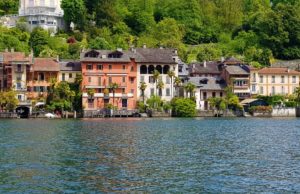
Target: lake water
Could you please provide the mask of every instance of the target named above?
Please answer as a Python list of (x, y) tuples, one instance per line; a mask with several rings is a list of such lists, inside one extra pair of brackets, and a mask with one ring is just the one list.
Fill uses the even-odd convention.
[(208, 193), (235, 192), (246, 193), (269, 192), (275, 193), (300, 192), (300, 120), (294, 119), (120, 119), (94, 120), (0, 120), (0, 193), (100, 193), (113, 192), (118, 193), (135, 192), (158, 193)]

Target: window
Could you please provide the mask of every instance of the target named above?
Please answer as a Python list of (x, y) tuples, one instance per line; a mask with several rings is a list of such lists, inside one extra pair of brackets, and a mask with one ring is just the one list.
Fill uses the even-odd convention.
[(94, 99), (88, 99), (88, 108), (94, 108)]
[(44, 81), (45, 79), (44, 73), (39, 73), (39, 81)]
[(91, 77), (88, 77), (88, 82), (91, 83)]
[(159, 89), (159, 93), (158, 91), (160, 97), (161, 95), (162, 97), (162, 89)]
[(149, 76), (149, 83), (156, 83), (154, 81), (154, 77), (153, 76)]
[(19, 75), (17, 78), (17, 81), (21, 81), (21, 77)]
[(45, 92), (44, 89), (44, 87), (42, 86), (40, 86), (40, 92)]
[(166, 84), (170, 84), (170, 77), (167, 76), (166, 79)]
[(72, 78), (73, 77), (72, 73), (69, 73), (69, 78)]
[(296, 76), (293, 76), (292, 79), (292, 83), (296, 83)]
[(203, 92), (203, 100), (206, 100), (207, 98), (207, 93), (205, 92)]
[(252, 92), (256, 92), (256, 85), (252, 85)]
[(256, 82), (256, 73), (253, 73), (253, 82)]
[(281, 83), (285, 83), (285, 77), (283, 76), (281, 76)]
[(261, 85), (260, 90), (260, 94), (263, 94), (264, 93), (264, 89)]
[(98, 77), (98, 85), (101, 86), (101, 77)]
[(104, 65), (101, 64), (97, 65), (97, 70), (103, 70), (103, 66)]
[(22, 95), (18, 95), (18, 100), (21, 101), (22, 99)]
[(21, 88), (21, 83), (17, 83), (16, 86), (16, 87), (19, 91)]
[(122, 78), (122, 82), (125, 83), (126, 81), (126, 77), (123, 76)]
[(166, 91), (166, 96), (170, 96), (170, 88), (167, 88)]
[(93, 70), (93, 65), (92, 64), (88, 64), (87, 66), (87, 70)]
[(142, 76), (140, 78), (140, 82), (144, 82), (145, 78), (146, 77)]
[(122, 99), (122, 108), (127, 108), (127, 99)]
[(260, 76), (260, 83), (263, 83), (263, 76)]
[(282, 95), (286, 94), (285, 93), (285, 87), (283, 86), (282, 85), (281, 90)]
[(135, 71), (134, 70), (134, 67), (132, 65), (131, 67), (131, 72)]
[(131, 93), (134, 94), (134, 89), (131, 89)]
[(125, 91), (125, 88), (122, 88), (122, 92), (124, 95)]
[(154, 94), (154, 88), (151, 88), (150, 93), (152, 97)]
[(22, 68), (21, 64), (18, 64), (17, 67), (17, 71), (20, 72), (21, 72)]
[(109, 70), (113, 69), (112, 68), (112, 65), (109, 65)]
[(62, 81), (65, 81), (65, 73), (62, 73)]
[(214, 92), (212, 92), (212, 97), (215, 98), (216, 97), (216, 93)]
[(275, 76), (272, 76), (272, 83), (275, 83)]
[(126, 66), (124, 65), (122, 65), (122, 69), (125, 70), (126, 70)]
[(272, 86), (272, 95), (275, 95), (275, 88), (276, 87)]
[(223, 97), (223, 93), (221, 91), (220, 93), (220, 97), (222, 98)]
[(109, 84), (113, 83), (112, 82), (112, 77), (109, 77)]
[(133, 84), (134, 84), (134, 78), (132, 77), (130, 77), (130, 83)]

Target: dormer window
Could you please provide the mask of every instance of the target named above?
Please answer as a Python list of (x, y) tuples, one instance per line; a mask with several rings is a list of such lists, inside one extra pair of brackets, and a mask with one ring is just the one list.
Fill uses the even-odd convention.
[(93, 70), (93, 65), (91, 64), (87, 64), (87, 70)]
[(108, 54), (108, 58), (121, 58), (123, 54), (123, 53), (119, 51), (114, 51), (116, 52), (111, 52), (113, 53)]
[(200, 84), (207, 84), (208, 83), (208, 79), (202, 79), (201, 81), (200, 79)]
[(85, 54), (84, 56), (86, 57), (93, 58), (98, 58), (98, 57), (100, 53), (94, 50), (92, 50), (86, 53)]

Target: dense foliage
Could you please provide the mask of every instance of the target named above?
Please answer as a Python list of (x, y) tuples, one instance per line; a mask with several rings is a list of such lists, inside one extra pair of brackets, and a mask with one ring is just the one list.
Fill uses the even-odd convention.
[[(17, 27), (22, 30), (15, 29), (9, 30), (0, 27), (0, 50), (12, 47), (19, 51), (29, 52), (32, 46), (36, 56), (54, 56), (58, 55), (63, 58), (78, 58), (80, 50), (84, 48), (107, 49), (120, 47), (126, 49), (133, 45), (140, 47), (145, 43), (150, 47), (175, 47), (179, 49), (182, 59), (188, 62), (195, 60), (211, 60), (218, 59), (222, 56), (235, 56), (257, 65), (269, 65), (273, 58), (284, 59), (294, 59), (300, 57), (300, 0), (192, 0), (188, 1), (182, 0), (62, 0), (62, 6), (68, 28), (66, 32), (61, 31), (55, 36), (37, 29), (30, 34), (24, 31), (24, 25), (19, 24)], [(17, 12), (18, 0), (6, 0), (0, 2), (0, 14), (9, 14)], [(75, 25), (75, 30), (70, 29), (71, 22)]]
[(194, 101), (189, 98), (173, 98), (173, 100), (171, 102), (172, 110), (175, 116), (182, 117), (194, 117), (196, 114), (196, 105), (195, 101)]

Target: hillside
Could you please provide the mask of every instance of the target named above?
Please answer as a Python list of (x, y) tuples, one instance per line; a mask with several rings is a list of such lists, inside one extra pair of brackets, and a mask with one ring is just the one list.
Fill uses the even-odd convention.
[[(300, 58), (300, 0), (252, 0), (192, 0), (188, 1), (182, 0), (62, 0), (62, 7), (65, 13), (65, 20), (69, 27), (72, 21), (75, 25), (75, 30), (61, 31), (54, 36), (50, 36), (48, 32), (38, 29), (34, 30), (31, 34), (27, 32), (24, 22), (20, 21), (16, 29), (10, 29), (0, 28), (0, 50), (7, 48), (15, 48), (15, 50), (30, 52), (31, 45), (36, 56), (54, 56), (58, 55), (62, 58), (78, 58), (79, 51), (83, 48), (110, 49), (119, 47), (125, 49), (132, 45), (139, 47), (145, 43), (150, 47), (156, 47), (161, 46), (178, 48), (181, 56), (187, 62), (194, 60), (211, 60), (218, 59), (222, 56), (235, 56), (256, 65), (267, 65), (274, 59), (295, 59)], [(0, 13), (5, 14), (15, 13), (19, 2), (15, 0), (0, 1)]]

